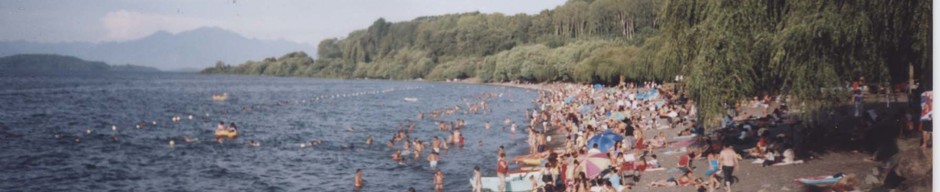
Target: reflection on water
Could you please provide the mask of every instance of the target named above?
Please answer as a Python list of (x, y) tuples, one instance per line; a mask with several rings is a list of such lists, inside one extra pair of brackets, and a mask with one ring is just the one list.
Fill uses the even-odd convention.
[[(0, 188), (18, 191), (71, 191), (77, 189), (96, 191), (114, 190), (125, 191), (218, 190), (258, 191), (263, 190), (286, 191), (310, 190), (351, 191), (354, 171), (358, 168), (364, 169), (366, 185), (364, 191), (400, 191), (410, 186), (422, 191), (432, 190), (433, 174), (426, 161), (409, 160), (402, 166), (388, 159), (391, 152), (385, 145), (401, 124), (416, 121), (417, 126), (411, 136), (429, 142), (434, 135), (446, 139), (446, 133), (438, 131), (432, 119), (417, 120), (417, 113), (477, 101), (484, 93), (500, 93), (504, 95), (489, 102), (492, 113), (448, 116), (438, 120), (453, 121), (459, 118), (468, 122), (462, 131), (468, 144), (463, 148), (453, 148), (442, 154), (440, 166), (446, 176), (446, 189), (470, 190), (468, 181), (474, 165), (480, 165), (485, 177), (495, 174), (495, 151), (499, 145), (506, 145), (511, 154), (524, 151), (523, 137), (512, 138), (501, 122), (507, 115), (521, 125), (525, 109), (532, 107), (535, 91), (480, 85), (360, 80), (340, 80), (158, 73), (144, 74), (0, 74), (0, 149)], [(242, 133), (239, 138), (219, 144), (213, 140), (213, 131), (218, 121), (235, 122)], [(314, 140), (322, 141), (320, 145), (300, 149), (300, 144)], [(229, 98), (224, 101), (213, 101), (211, 96), (228, 92)], [(250, 140), (260, 141), (260, 147), (254, 148), (245, 145)], [(364, 143), (369, 134), (375, 137), (374, 143), (368, 146)], [(492, 122), (494, 129), (483, 130), (484, 121)], [(177, 124), (170, 120), (177, 115), (181, 120)], [(185, 136), (191, 136), (193, 143), (186, 143)], [(168, 145), (173, 139), (175, 147)]]

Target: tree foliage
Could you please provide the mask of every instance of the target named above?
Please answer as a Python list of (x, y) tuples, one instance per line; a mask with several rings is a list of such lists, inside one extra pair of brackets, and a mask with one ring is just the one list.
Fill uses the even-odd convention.
[(545, 82), (616, 83), (620, 76), (637, 81), (670, 81), (677, 75), (687, 76), (681, 84), (688, 88), (689, 96), (697, 100), (705, 118), (714, 116), (722, 111), (722, 105), (760, 94), (787, 95), (811, 101), (827, 98), (847, 98), (846, 93), (827, 92), (822, 89), (844, 86), (847, 81), (863, 76), (870, 82), (879, 83), (899, 82), (906, 79), (908, 66), (913, 66), (924, 84), (930, 86), (931, 70), (931, 1), (879, 0), (794, 1), (778, 0), (753, 1), (719, 0), (570, 0), (563, 5), (532, 15), (483, 14), (476, 12), (423, 17), (408, 21), (392, 23), (380, 18), (366, 29), (355, 31), (342, 39), (327, 39), (320, 42), (315, 60), (302, 53), (292, 53), (283, 57), (259, 62), (250, 61), (235, 67), (221, 64), (202, 72), (315, 77), (407, 79), (424, 78), (436, 80), (474, 77), (486, 82), (522, 81)]

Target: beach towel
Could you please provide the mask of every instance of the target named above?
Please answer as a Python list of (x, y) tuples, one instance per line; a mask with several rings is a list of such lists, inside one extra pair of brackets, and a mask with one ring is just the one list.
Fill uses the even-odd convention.
[(692, 135), (679, 136), (673, 137), (669, 140), (672, 141), (689, 140), (693, 139), (698, 134), (690, 134)]
[(684, 140), (682, 141), (677, 141), (670, 144), (668, 145), (671, 147), (678, 148), (687, 147), (695, 143), (695, 140)]
[(830, 184), (839, 182), (842, 178), (841, 175), (837, 177), (833, 175), (822, 175), (824, 176), (819, 176), (805, 177), (794, 179), (795, 182), (802, 183), (808, 185), (819, 185)]
[[(773, 166), (779, 166), (797, 164), (801, 164), (805, 162), (802, 160), (797, 160), (795, 161), (783, 162), (779, 162), (772, 165)], [(753, 161), (752, 160), (752, 164), (761, 164), (766, 160), (764, 159), (757, 159)]]

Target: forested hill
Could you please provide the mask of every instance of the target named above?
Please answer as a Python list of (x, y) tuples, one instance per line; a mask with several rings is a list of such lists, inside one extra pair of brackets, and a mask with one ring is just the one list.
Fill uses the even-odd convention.
[(105, 72), (126, 71), (149, 72), (159, 72), (155, 68), (131, 65), (109, 65), (103, 62), (93, 61), (86, 61), (75, 57), (49, 54), (23, 54), (4, 57), (0, 57), (0, 71), (27, 72), (61, 72), (65, 71), (72, 72)]
[(560, 6), (534, 15), (513, 15), (470, 13), (422, 17), (409, 21), (390, 23), (378, 18), (369, 28), (352, 32), (345, 39), (327, 39), (319, 43), (316, 59), (297, 53), (234, 66), (218, 63), (215, 68), (205, 69), (203, 73), (222, 73), (349, 78), (425, 79), (478, 78), (486, 83), (517, 80), (532, 82), (562, 81), (616, 83), (621, 75), (628, 80), (671, 81), (675, 75), (684, 75), (690, 96), (700, 102), (701, 112), (707, 116), (721, 111), (720, 105), (764, 93), (789, 95), (801, 98), (842, 97), (841, 93), (820, 92), (820, 88), (842, 86), (844, 82), (861, 76), (878, 85), (902, 81), (907, 78), (908, 65), (915, 67), (915, 75), (930, 86), (931, 71), (931, 0), (915, 1), (902, 0), (812, 1), (764, 0), (760, 1), (714, 0), (571, 0)]

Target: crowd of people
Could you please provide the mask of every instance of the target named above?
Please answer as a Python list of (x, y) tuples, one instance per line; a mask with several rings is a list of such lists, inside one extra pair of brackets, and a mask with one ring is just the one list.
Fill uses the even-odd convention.
[[(539, 174), (525, 175), (534, 191), (627, 191), (639, 187), (687, 187), (702, 191), (732, 191), (733, 184), (741, 180), (735, 176), (746, 158), (762, 166), (775, 166), (802, 163), (797, 157), (793, 130), (774, 128), (783, 124), (793, 125), (798, 122), (789, 116), (788, 98), (782, 96), (772, 97), (767, 95), (727, 106), (727, 111), (719, 126), (706, 131), (700, 124), (695, 102), (687, 99), (682, 91), (666, 88), (654, 82), (626, 83), (613, 87), (605, 87), (597, 85), (550, 84), (531, 87), (539, 90), (534, 109), (526, 110), (524, 124), (519, 125), (507, 117), (503, 123), (513, 137), (520, 130), (526, 133), (527, 154), (510, 157), (502, 145), (498, 149), (495, 164), (497, 186), (489, 190), (505, 191), (512, 172), (530, 172)], [(463, 145), (460, 130), (467, 123), (459, 119), (451, 122), (437, 121), (438, 130), (450, 133), (447, 139), (432, 138), (431, 145), (434, 149), (427, 159), (434, 168), (439, 158), (439, 149), (447, 150), (449, 145)], [(487, 113), (486, 100), (498, 96), (494, 94), (483, 98), (478, 102), (467, 102), (465, 106), (446, 107), (418, 115), (418, 119), (430, 118), (434, 119), (461, 113), (466, 114)], [(419, 139), (403, 143), (393, 155), (393, 160), (402, 161), (401, 150), (411, 150), (417, 161), (425, 146)], [(471, 187), (473, 191), (481, 191), (490, 186), (483, 186), (484, 173), (476, 166), (472, 172)], [(399, 141), (408, 141), (408, 132), (414, 128), (412, 123), (408, 129), (400, 128), (399, 133), (389, 141), (388, 146), (396, 149)], [(675, 176), (665, 179), (643, 180), (643, 173), (651, 171), (665, 171)], [(587, 165), (597, 166), (592, 157), (603, 159), (601, 170), (588, 171)], [(613, 144), (597, 141), (609, 135), (617, 137)], [(702, 169), (692, 165), (694, 160), (703, 160), (706, 164)], [(674, 158), (677, 164), (662, 164), (661, 158)], [(436, 170), (434, 180), (436, 190), (441, 191), (438, 185), (440, 171)], [(487, 120), (482, 128), (490, 129), (493, 125)], [(518, 165), (518, 171), (509, 171), (512, 163)]]
[[(524, 157), (545, 159), (544, 164), (533, 166), (541, 173), (540, 184), (532, 188), (541, 191), (625, 191), (638, 186), (644, 172), (666, 170), (677, 173), (676, 177), (659, 181), (649, 181), (648, 187), (691, 186), (704, 191), (713, 191), (721, 187), (730, 192), (732, 182), (737, 180), (733, 174), (743, 156), (738, 154), (731, 145), (736, 142), (717, 137), (710, 139), (696, 122), (697, 110), (693, 101), (689, 101), (678, 91), (671, 92), (652, 81), (640, 84), (627, 83), (614, 87), (585, 85), (557, 84), (544, 86), (536, 101), (538, 105), (537, 110), (527, 111), (529, 154)], [(589, 157), (597, 157), (599, 153), (609, 164), (602, 172), (596, 173), (586, 171)], [(691, 163), (694, 158), (711, 160), (708, 170), (699, 178), (692, 173), (694, 169)], [(500, 153), (497, 165), (497, 173), (500, 179), (498, 190), (503, 192), (505, 181), (505, 154)], [(614, 134), (623, 138), (610, 145), (601, 146), (591, 140), (604, 134)], [(677, 153), (677, 165), (662, 165), (658, 159), (665, 156), (672, 158)], [(699, 148), (691, 144), (708, 143)], [(553, 136), (557, 138), (555, 144), (550, 144)], [(729, 123), (726, 127), (735, 127)]]

